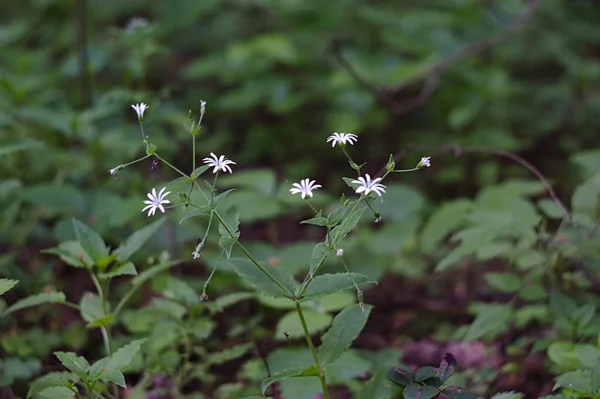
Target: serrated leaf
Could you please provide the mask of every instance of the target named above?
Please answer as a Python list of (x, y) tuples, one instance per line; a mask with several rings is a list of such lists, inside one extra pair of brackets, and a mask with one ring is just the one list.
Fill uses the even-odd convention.
[(242, 356), (248, 352), (254, 345), (250, 343), (245, 343), (228, 348), (219, 352), (213, 353), (208, 356), (206, 360), (208, 364), (213, 365), (219, 365), (238, 358)]
[(125, 262), (145, 244), (151, 236), (155, 234), (167, 218), (161, 218), (147, 226), (134, 232), (114, 251), (117, 261), (121, 263)]
[(15, 286), (19, 282), (18, 280), (6, 279), (0, 279), (0, 295), (2, 295), (7, 292)]
[(334, 319), (331, 328), (323, 335), (321, 344), (318, 349), (318, 358), (322, 366), (332, 363), (340, 357), (345, 350), (349, 348), (352, 343), (358, 336), (366, 323), (372, 308), (370, 305), (365, 305), (363, 310), (360, 305), (356, 304), (348, 307), (341, 311)]
[(61, 243), (56, 247), (43, 250), (40, 252), (53, 254), (59, 256), (63, 261), (72, 266), (77, 267), (83, 267), (85, 268), (93, 266), (94, 260), (85, 251), (78, 241), (67, 241)]
[(29, 307), (36, 306), (48, 303), (60, 303), (65, 302), (66, 298), (64, 293), (60, 292), (51, 292), (49, 293), (42, 293), (25, 298), (18, 301), (6, 309), (3, 314), (5, 315), (13, 312), (19, 310)]
[(75, 392), (68, 387), (60, 386), (55, 386), (51, 387), (48, 387), (37, 393), (37, 395), (48, 399), (71, 399), (75, 397)]
[(100, 235), (86, 225), (74, 218), (73, 219), (73, 224), (77, 238), (83, 249), (96, 263), (104, 260), (109, 257), (109, 249)]
[(403, 397), (406, 399), (431, 399), (435, 397), (435, 396), (439, 394), (439, 390), (435, 388), (427, 386), (420, 386), (422, 385), (412, 383), (406, 386), (403, 392)]
[(82, 357), (78, 356), (72, 352), (60, 352), (54, 352), (54, 354), (63, 365), (68, 369), (83, 379), (85, 378), (86, 374), (90, 368), (90, 365), (86, 359)]
[(111, 356), (106, 365), (106, 368), (113, 370), (121, 371), (122, 369), (130, 364), (134, 357), (139, 351), (142, 344), (147, 340), (145, 339), (141, 339), (135, 340), (119, 349)]
[(354, 282), (358, 285), (373, 284), (377, 282), (361, 274), (355, 273), (338, 273), (336, 274), (325, 274), (314, 277), (300, 299), (302, 301), (312, 300), (335, 293), (336, 292), (348, 289), (355, 288)]
[(127, 388), (124, 376), (122, 372), (115, 370), (107, 369), (109, 370), (104, 370), (100, 375), (100, 380), (104, 381), (105, 382), (117, 384), (119, 386), (123, 388)]
[(279, 382), (292, 377), (309, 376), (319, 376), (319, 371), (316, 365), (314, 365), (304, 369), (297, 368), (285, 370), (277, 373), (270, 377), (263, 380), (261, 386), (261, 392), (265, 395), (267, 389), (270, 385), (274, 383)]
[(274, 266), (263, 262), (261, 266), (283, 286), (288, 291), (286, 292), (267, 276), (255, 265), (247, 259), (232, 259), (228, 260), (233, 266), (236, 273), (241, 277), (244, 282), (267, 295), (274, 297), (285, 297), (292, 298), (297, 286), (293, 276), (284, 269), (280, 267)]
[(27, 399), (37, 394), (45, 389), (50, 387), (61, 386), (66, 386), (76, 380), (77, 377), (71, 372), (52, 372), (36, 379), (31, 385), (27, 394)]
[(471, 341), (491, 334), (496, 335), (502, 333), (508, 328), (511, 317), (513, 313), (513, 309), (509, 305), (503, 304), (485, 304), (469, 327), (464, 338), (464, 341)]

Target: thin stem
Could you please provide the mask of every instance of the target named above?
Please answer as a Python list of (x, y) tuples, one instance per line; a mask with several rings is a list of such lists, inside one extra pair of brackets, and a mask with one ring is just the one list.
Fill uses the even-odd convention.
[(192, 137), (193, 156), (192, 159), (192, 171), (195, 171), (196, 167), (196, 137), (194, 134)]
[(295, 302), (297, 312), (299, 316), (304, 332), (307, 342), (309, 348), (316, 366), (317, 366), (321, 383), (323, 394), (324, 399), (330, 399), (325, 375), (321, 367), (318, 359), (317, 352), (312, 341), (304, 315), (299, 301)]
[(144, 144), (145, 142), (146, 144), (147, 137), (144, 132), (143, 124), (144, 123), (140, 121), (139, 124), (140, 124), (141, 132)]

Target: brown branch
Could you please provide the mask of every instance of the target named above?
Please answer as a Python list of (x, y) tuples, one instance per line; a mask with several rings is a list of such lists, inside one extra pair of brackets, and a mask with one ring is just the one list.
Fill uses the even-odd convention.
[[(397, 113), (403, 113), (413, 108), (423, 106), (434, 93), (438, 86), (442, 74), (455, 64), (466, 58), (474, 56), (486, 51), (490, 48), (506, 41), (520, 32), (527, 22), (533, 18), (538, 10), (542, 0), (529, 0), (523, 13), (518, 17), (512, 25), (496, 35), (489, 37), (464, 48), (420, 73), (394, 86), (388, 87), (380, 87), (361, 76), (343, 56), (339, 43), (335, 43), (332, 47), (334, 55), (339, 64), (360, 86), (373, 93), (379, 101), (391, 107)], [(427, 80), (418, 96), (410, 100), (399, 102), (396, 98), (408, 88), (423, 80)]]

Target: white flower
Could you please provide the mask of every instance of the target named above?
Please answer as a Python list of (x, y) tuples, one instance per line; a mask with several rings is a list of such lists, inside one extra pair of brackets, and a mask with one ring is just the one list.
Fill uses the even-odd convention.
[(141, 122), (143, 119), (144, 111), (150, 107), (144, 103), (140, 103), (140, 104), (131, 105), (131, 106), (135, 111), (138, 117), (138, 120)]
[(147, 206), (141, 212), (148, 210), (148, 217), (152, 216), (156, 211), (156, 209), (160, 209), (163, 214), (166, 211), (162, 204), (167, 204), (171, 202), (165, 199), (170, 192), (163, 193), (167, 187), (163, 187), (157, 195), (155, 188), (152, 189), (152, 192), (147, 194), (149, 200), (143, 201)]
[(340, 250), (339, 248), (336, 252), (336, 256), (340, 257), (343, 256), (344, 252), (344, 250), (340, 248)]
[(380, 196), (385, 192), (386, 186), (380, 184), (381, 178), (376, 178), (372, 180), (369, 174), (365, 174), (365, 177), (359, 177), (358, 180), (354, 180), (351, 182), (361, 185), (356, 189), (356, 193), (364, 193), (366, 195), (373, 191)]
[(430, 158), (429, 156), (425, 157), (422, 157), (420, 161), (417, 165), (416, 168), (420, 168), (419, 169), (432, 166), (431, 165)]
[(347, 142), (352, 145), (357, 141), (358, 136), (354, 134), (348, 133), (338, 133), (336, 132), (327, 138), (327, 142), (332, 142), (332, 147), (333, 147), (337, 144), (341, 145), (345, 145)]
[(300, 193), (302, 198), (305, 200), (306, 196), (312, 197), (313, 195), (312, 191), (322, 187), (321, 185), (317, 184), (315, 180), (311, 180), (308, 178), (300, 181), (300, 183), (293, 183), (294, 188), (289, 190), (291, 194), (296, 194)]
[(109, 170), (109, 173), (113, 176), (117, 174), (120, 168), (121, 167), (116, 167), (114, 168)]
[(206, 101), (201, 100), (200, 103), (200, 104), (201, 110), (200, 108), (201, 115), (204, 115), (206, 107)]
[(214, 167), (213, 174), (220, 170), (227, 172), (232, 173), (232, 168), (227, 165), (231, 164), (235, 165), (236, 163), (230, 160), (226, 159), (224, 155), (218, 157), (213, 153), (211, 151), (211, 157), (213, 158), (208, 157), (203, 159), (204, 163), (210, 165), (208, 166)]
[(192, 251), (193, 258), (194, 260), (200, 258), (200, 253), (198, 251), (194, 251), (193, 253)]

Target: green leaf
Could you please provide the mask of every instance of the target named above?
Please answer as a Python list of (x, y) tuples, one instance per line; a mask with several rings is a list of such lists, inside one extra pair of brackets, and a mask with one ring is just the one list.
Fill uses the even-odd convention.
[(86, 374), (90, 368), (90, 365), (86, 359), (82, 357), (78, 356), (72, 352), (60, 352), (54, 352), (54, 354), (63, 365), (68, 369), (83, 379), (85, 379)]
[(572, 208), (574, 213), (581, 213), (589, 215), (592, 219), (596, 218), (598, 207), (598, 203), (600, 191), (600, 181), (597, 176), (577, 186), (573, 194), (571, 202)]
[(594, 392), (599, 392), (600, 390), (600, 359), (598, 359), (594, 365), (590, 370), (589, 380), (590, 382), (590, 387), (593, 393)]
[(463, 341), (470, 341), (486, 336), (493, 335), (495, 336), (503, 332), (508, 328), (511, 317), (513, 313), (513, 309), (508, 304), (479, 304), (481, 305), (477, 311), (478, 315), (469, 327)]
[(124, 243), (117, 248), (114, 253), (118, 262), (122, 263), (130, 259), (131, 256), (135, 253), (149, 240), (151, 236), (155, 234), (167, 218), (161, 218), (147, 226), (136, 231), (127, 238)]
[(182, 219), (179, 222), (179, 224), (183, 223), (186, 220), (194, 217), (203, 216), (207, 215), (209, 213), (206, 209), (202, 208), (194, 208), (184, 215)]
[(414, 381), (417, 382), (421, 382), (429, 378), (437, 375), (438, 369), (434, 367), (428, 366), (424, 366), (426, 367), (422, 367), (417, 370), (414, 376)]
[(73, 224), (78, 241), (86, 253), (97, 263), (104, 260), (109, 257), (109, 249), (100, 235), (90, 228), (73, 217)]
[(413, 375), (412, 370), (404, 366), (396, 367), (391, 368), (387, 371), (386, 376), (392, 381), (401, 386), (406, 386), (413, 382)]
[(355, 210), (348, 219), (346, 219), (339, 225), (332, 230), (330, 234), (334, 244), (336, 244), (345, 237), (355, 228), (363, 214), (366, 208), (367, 207), (363, 207)]
[(158, 274), (163, 272), (180, 263), (180, 261), (171, 261), (169, 262), (163, 263), (153, 266), (146, 270), (145, 270), (132, 280), (132, 285), (136, 287), (141, 285)]
[(489, 286), (497, 290), (502, 292), (511, 293), (516, 292), (520, 290), (523, 284), (522, 278), (514, 273), (503, 273), (489, 272), (484, 275), (484, 279)]
[(576, 391), (591, 395), (593, 393), (591, 389), (590, 378), (588, 372), (581, 370), (576, 370), (565, 373), (557, 377), (557, 380), (553, 388), (553, 390), (561, 387), (565, 387)]
[(550, 294), (549, 299), (549, 304), (550, 312), (555, 318), (559, 318), (570, 319), (571, 316), (575, 311), (577, 309), (577, 305), (573, 299), (559, 292), (553, 290)]
[(195, 180), (196, 179), (205, 172), (212, 167), (209, 165), (204, 165), (195, 169), (192, 173), (190, 177)]
[(366, 304), (363, 309), (360, 305), (356, 304), (348, 307), (341, 311), (334, 319), (331, 328), (323, 335), (321, 344), (318, 350), (318, 357), (322, 366), (332, 363), (340, 357), (345, 350), (349, 348), (352, 343), (358, 336), (362, 330), (369, 316), (372, 306)]
[[(85, 292), (82, 296), (79, 305), (81, 309), (80, 315), (87, 323), (92, 323), (96, 321), (105, 317), (106, 315), (103, 308), (103, 304), (101, 298), (97, 294), (89, 292)], [(89, 324), (88, 324), (88, 328), (90, 328)]]
[(380, 370), (374, 374), (372, 378), (363, 385), (363, 388), (358, 395), (358, 399), (386, 399), (398, 397), (401, 392), (401, 388), (390, 381), (386, 375), (386, 370)]
[(311, 376), (319, 376), (319, 369), (314, 365), (304, 369), (299, 368), (295, 368), (281, 371), (263, 380), (261, 386), (261, 392), (265, 395), (267, 388), (274, 383), (279, 382), (292, 377)]
[(98, 277), (102, 280), (110, 279), (118, 276), (129, 275), (137, 275), (137, 270), (132, 262), (127, 262), (122, 264), (112, 267), (110, 271), (105, 273), (99, 273)]
[(25, 298), (18, 301), (6, 309), (3, 314), (6, 315), (15, 311), (23, 309), (29, 307), (36, 306), (48, 303), (60, 303), (65, 302), (66, 298), (64, 293), (60, 292), (51, 292), (49, 293), (42, 293)]
[(421, 234), (421, 245), (422, 249), (425, 253), (430, 254), (435, 250), (443, 239), (464, 223), (465, 217), (468, 211), (472, 208), (472, 203), (468, 200), (461, 199), (445, 204), (438, 208), (434, 214), (428, 219)]
[(235, 271), (242, 279), (247, 284), (253, 287), (259, 291), (269, 296), (276, 297), (285, 297), (292, 298), (297, 286), (293, 276), (284, 269), (280, 267), (275, 266), (265, 263), (261, 263), (261, 266), (285, 288), (288, 292), (283, 291), (279, 286), (268, 277), (255, 265), (247, 259), (232, 258), (228, 261), (232, 264)]
[(53, 254), (59, 256), (63, 261), (72, 266), (77, 267), (82, 267), (87, 268), (93, 266), (94, 260), (86, 252), (78, 241), (67, 241), (61, 243), (56, 247), (43, 250), (40, 252)]
[(430, 399), (434, 397), (439, 394), (439, 390), (435, 388), (427, 386), (422, 386), (418, 384), (413, 383), (406, 386), (403, 392), (403, 397), (406, 399)]
[(213, 204), (215, 206), (221, 201), (226, 198), (229, 194), (236, 190), (237, 189), (230, 189), (221, 193), (215, 197), (213, 201), (214, 201)]
[(310, 261), (310, 274), (314, 273), (318, 266), (322, 264), (332, 251), (330, 247), (324, 242), (316, 244), (313, 250)]
[(573, 324), (580, 330), (586, 327), (590, 322), (596, 313), (596, 309), (594, 304), (589, 303), (582, 306), (576, 309), (573, 313), (570, 318)]
[(227, 255), (227, 259), (229, 259), (231, 255), (232, 248), (235, 243), (239, 238), (240, 234), (238, 230), (239, 224), (239, 215), (235, 207), (231, 207), (222, 215), (221, 215), (223, 222), (219, 224), (219, 232), (221, 235), (219, 242), (219, 246), (225, 250)]
[(134, 357), (139, 351), (142, 344), (147, 340), (145, 339), (141, 339), (135, 340), (119, 349), (111, 356), (106, 365), (106, 368), (113, 370), (121, 371), (122, 369), (130, 364)]
[(0, 295), (2, 295), (14, 287), (20, 281), (16, 280), (8, 279), (2, 279), (4, 278), (0, 279)]
[(325, 274), (316, 276), (310, 283), (300, 300), (303, 301), (312, 300), (344, 290), (354, 288), (354, 281), (357, 285), (374, 284), (377, 282), (361, 274), (355, 273), (338, 273), (336, 274)]
[(247, 353), (254, 345), (251, 343), (246, 343), (237, 345), (215, 353), (210, 354), (205, 361), (210, 365), (219, 365), (228, 362), (232, 360), (237, 359)]
[(100, 380), (105, 381), (103, 382), (113, 383), (123, 388), (127, 388), (124, 376), (120, 371), (108, 369), (109, 370), (104, 370), (100, 375)]
[(52, 372), (36, 379), (31, 385), (29, 390), (27, 394), (27, 399), (39, 393), (45, 389), (51, 387), (61, 386), (64, 387), (70, 384), (78, 378), (72, 373), (70, 372)]
[[(291, 311), (279, 319), (276, 330), (276, 334), (275, 338), (283, 340), (286, 336), (292, 339), (304, 337), (304, 332), (298, 315), (296, 311)], [(330, 326), (333, 318), (329, 313), (320, 313), (303, 307), (304, 316), (308, 325), (309, 335), (323, 330)]]
[(319, 226), (323, 227), (328, 225), (328, 221), (326, 217), (318, 216), (320, 217), (316, 217), (301, 221), (300, 223), (302, 224), (306, 224)]
[(71, 399), (75, 397), (75, 392), (68, 387), (60, 386), (53, 386), (44, 389), (36, 394), (40, 396), (49, 399)]

